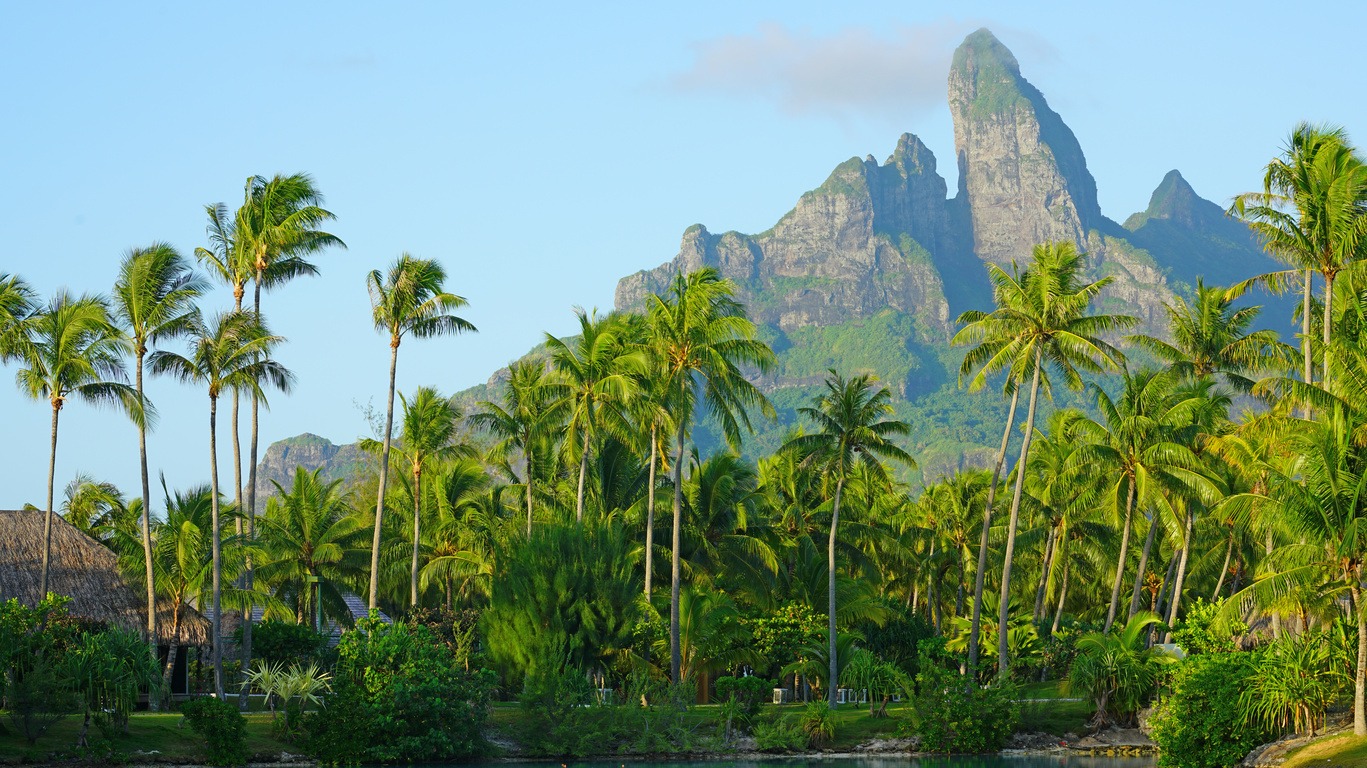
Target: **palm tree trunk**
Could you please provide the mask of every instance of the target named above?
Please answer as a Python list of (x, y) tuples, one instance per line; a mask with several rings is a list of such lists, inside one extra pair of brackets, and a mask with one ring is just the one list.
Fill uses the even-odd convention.
[(990, 524), (995, 496), (1011, 435), (1019, 394), (1019, 387), (1013, 389), (1012, 397), (1005, 429), (988, 490), (979, 545), (977, 569), (975, 575), (974, 599), (969, 641), (968, 678), (974, 681), (979, 658), (982, 610), (985, 574), (987, 566)]
[(1138, 570), (1132, 590), (1132, 597), (1127, 619), (1133, 617), (1139, 609), (1139, 601), (1155, 534), (1159, 525), (1157, 509), (1148, 517), (1149, 527), (1141, 554)]
[(180, 616), (179, 599), (173, 605), (171, 641), (168, 650), (167, 660), (163, 670), (163, 688), (169, 702), (173, 694), (172, 689), (174, 670), (179, 649), (180, 623)]
[(1357, 632), (1358, 642), (1357, 657), (1354, 681), (1354, 734), (1360, 736), (1367, 735), (1367, 699), (1364, 679), (1367, 674), (1367, 616), (1364, 611), (1363, 600), (1359, 584), (1360, 576), (1354, 576), (1350, 590), (1357, 613)]
[(1335, 276), (1329, 272), (1323, 276), (1325, 281), (1325, 293), (1322, 323), (1323, 369), (1321, 373), (1322, 382), (1326, 388), (1330, 385), (1330, 375), (1331, 351), (1330, 347), (1332, 323), (1333, 287), (1335, 280)]
[(828, 597), (829, 669), (828, 686), (829, 706), (834, 709), (837, 705), (838, 674), (837, 669), (836, 575), (836, 545), (840, 506), (844, 481), (843, 472), (837, 483), (834, 499), (831, 525), (828, 542)]
[(1169, 628), (1164, 637), (1164, 643), (1171, 642), (1171, 627), (1176, 623), (1191, 544), (1191, 539), (1194, 523), (1194, 515), (1188, 508), (1185, 530), (1183, 548), (1176, 575), (1171, 596), (1167, 624)]
[(421, 484), (421, 469), (419, 465), (413, 467), (414, 491), (413, 541), (410, 580), (411, 594), (411, 607), (416, 608), (418, 604), (418, 572), (420, 541)]
[(587, 470), (590, 438), (588, 430), (586, 428), (584, 433), (578, 479), (576, 511), (576, 523), (583, 523), (584, 496), (585, 494), (585, 481)]
[(1121, 541), (1111, 599), (1103, 632), (1108, 632), (1113, 624), (1118, 606), (1121, 587), (1123, 580), (1129, 542), (1132, 517), (1136, 492), (1136, 482), (1134, 477), (1130, 477), (1127, 495), (1126, 508)]
[(1050, 530), (1041, 567), (1041, 573), (1037, 589), (1035, 604), (1032, 615), (1032, 619), (1037, 621), (1043, 615), (1047, 583), (1053, 559), (1057, 529), (1050, 520)]
[(1228, 540), (1226, 552), (1217, 584), (1211, 598), (1212, 603), (1219, 598), (1224, 583), (1227, 575), (1234, 546), (1234, 530), (1231, 524)]
[(655, 496), (656, 492), (657, 436), (658, 425), (652, 422), (650, 440), (651, 444), (648, 473), (647, 512), (645, 543), (645, 560), (644, 593), (648, 601), (652, 591), (653, 561), (653, 536)]
[(961, 616), (963, 613), (966, 595), (966, 559), (960, 547), (958, 562), (958, 581), (954, 613), (955, 617)]
[(388, 473), (394, 406), (397, 358), (399, 339), (395, 336), (391, 340), (391, 358), (387, 404), (387, 408), (378, 493), (375, 515), (371, 557), (368, 608), (374, 611), (378, 606), (378, 577), (382, 519)]
[[(1306, 269), (1304, 277), (1302, 315), (1302, 341), (1303, 363), (1303, 379), (1305, 383), (1313, 383), (1313, 364), (1310, 345), (1310, 320), (1312, 289), (1312, 270)], [(1305, 410), (1305, 418), (1309, 418), (1309, 406)]]
[(55, 461), (57, 452), (58, 436), (59, 413), (62, 406), (62, 399), (55, 399), (51, 402), (53, 407), (51, 427), (50, 461), (47, 488), (47, 497), (46, 514), (44, 520), (44, 546), (41, 567), (39, 600), (45, 599), (49, 591), (50, 558), (51, 546), (51, 532), (54, 513), (53, 509), (54, 499)]
[[(152, 547), (150, 529), (150, 491), (146, 444), (146, 424), (139, 424), (139, 450), (141, 487), (143, 503), (141, 521), (144, 558), (147, 606), (147, 635), (152, 649), (156, 648), (156, 607)], [(144, 367), (144, 352), (140, 346), (136, 356), (135, 384), (140, 402), (144, 399), (143, 379)]]
[(1020, 457), (1016, 469), (1017, 474), (1009, 520), (1003, 564), (1002, 580), (998, 615), (998, 677), (1005, 679), (1009, 672), (1008, 643), (1010, 589), (1010, 582), (1015, 540), (1023, 489), (1028, 463), (1028, 453), (1032, 441), (1042, 360), (1041, 352), (1037, 346), (1035, 357), (1027, 419)]
[(216, 696), (220, 699), (224, 699), (224, 684), (222, 672), (221, 599), (221, 537), (218, 470), (216, 446), (216, 415), (217, 395), (210, 395), (210, 419), (211, 499), (212, 520), (211, 524), (212, 564), (212, 597), (213, 609), (211, 625), (212, 641), (212, 660), (214, 672), (214, 683)]
[[(259, 424), (259, 400), (253, 395), (251, 403), (248, 475), (246, 494), (246, 541), (248, 548), (254, 540)], [(239, 699), (240, 710), (245, 712), (247, 708), (249, 687), (247, 675), (250, 669), (252, 650), (253, 607), (249, 597), (243, 612), (241, 653), (241, 695)], [(243, 586), (249, 591), (254, 587), (254, 568), (249, 548), (244, 559)], [(254, 289), (254, 311), (259, 321), (262, 274), (258, 269)]]
[(527, 518), (526, 531), (529, 539), (531, 534), (533, 515), (533, 453), (529, 447), (524, 451), (527, 465), (526, 472), (526, 506)]
[(682, 496), (682, 470), (684, 458), (684, 441), (685, 437), (682, 418), (676, 436), (677, 441), (676, 456), (674, 471), (674, 489), (672, 529), (670, 631), (671, 659), (671, 681), (676, 684), (682, 682), (679, 677), (682, 663), (680, 641), (680, 559)]
[(1057, 634), (1059, 629), (1066, 601), (1069, 582), (1070, 568), (1070, 563), (1065, 554), (1063, 557), (1063, 571), (1061, 576), (1061, 580), (1058, 604), (1053, 620), (1050, 633), (1052, 635)]

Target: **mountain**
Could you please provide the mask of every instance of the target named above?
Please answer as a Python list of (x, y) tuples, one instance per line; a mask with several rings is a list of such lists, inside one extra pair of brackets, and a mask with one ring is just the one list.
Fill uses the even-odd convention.
[[(614, 296), (617, 310), (639, 310), (650, 293), (664, 291), (675, 273), (712, 265), (737, 284), (740, 296), (778, 356), (778, 366), (759, 382), (781, 414), (778, 422), (761, 428), (746, 450), (757, 454), (775, 449), (796, 419), (795, 408), (808, 402), (830, 367), (846, 373), (872, 371), (898, 394), (897, 413), (912, 424), (911, 447), (924, 475), (935, 476), (969, 464), (983, 464), (999, 439), (1006, 406), (1001, 397), (960, 391), (956, 373), (963, 352), (948, 345), (959, 312), (992, 306), (986, 264), (1026, 263), (1035, 243), (1067, 239), (1087, 253), (1090, 276), (1116, 278), (1100, 300), (1103, 310), (1137, 315), (1147, 331), (1161, 332), (1166, 320), (1164, 303), (1205, 275), (1208, 282), (1226, 284), (1279, 267), (1260, 248), (1247, 228), (1198, 195), (1175, 170), (1156, 188), (1148, 208), (1118, 224), (1100, 211), (1096, 184), (1077, 138), (1038, 90), (1023, 77), (1017, 59), (987, 29), (970, 34), (955, 51), (948, 79), (948, 99), (953, 117), (958, 186), (952, 198), (932, 152), (916, 135), (903, 134), (882, 164), (872, 156), (845, 160), (767, 231), (713, 233), (700, 223), (685, 229), (678, 253), (670, 261), (620, 279)], [(488, 384), (462, 394), (462, 401), (498, 396), (501, 371)], [(716, 431), (704, 423), (694, 436), (704, 451), (719, 445)], [(1059, 392), (1059, 403), (1080, 402), (1077, 396)]]
[(360, 450), (357, 444), (336, 445), (327, 439), (310, 433), (300, 435), (272, 443), (263, 454), (257, 466), (258, 511), (264, 508), (264, 500), (277, 494), (272, 481), (288, 490), (291, 486), (296, 468), (301, 467), (310, 471), (322, 468), (321, 478), (328, 481), (341, 479), (344, 483), (356, 480), (362, 474), (361, 470), (376, 463), (374, 459)]

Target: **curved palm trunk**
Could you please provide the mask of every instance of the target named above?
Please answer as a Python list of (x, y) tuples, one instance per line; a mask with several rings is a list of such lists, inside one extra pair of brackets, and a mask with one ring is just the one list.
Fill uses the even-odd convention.
[(411, 582), (411, 607), (416, 608), (418, 604), (418, 581), (420, 538), (421, 486), (421, 466), (415, 463), (413, 468), (414, 492), (413, 543), (412, 549), (411, 572), (410, 576)]
[(837, 706), (838, 680), (836, 601), (836, 549), (837, 531), (844, 480), (843, 472), (837, 483), (834, 499), (831, 525), (828, 543), (828, 623), (829, 643), (828, 647), (829, 657), (828, 697), (829, 705), (833, 709)]
[(1155, 533), (1159, 523), (1157, 519), (1158, 513), (1155, 509), (1153, 515), (1149, 517), (1149, 527), (1141, 553), (1138, 569), (1132, 589), (1131, 602), (1127, 618), (1133, 618), (1139, 609), (1141, 592), (1149, 558), (1151, 554)]
[(50, 557), (51, 545), (51, 532), (54, 513), (53, 509), (54, 497), (55, 463), (57, 451), (59, 415), (62, 404), (61, 399), (53, 399), (52, 406), (50, 460), (48, 477), (46, 514), (44, 520), (44, 544), (41, 567), (39, 600), (46, 598), (49, 590)]
[(1188, 510), (1186, 522), (1183, 549), (1178, 565), (1176, 578), (1174, 582), (1172, 593), (1169, 599), (1170, 605), (1167, 622), (1169, 629), (1164, 636), (1164, 643), (1171, 642), (1172, 632), (1170, 628), (1176, 623), (1191, 545), (1191, 538), (1194, 525), (1194, 516), (1191, 510)]
[(1120, 549), (1117, 561), (1117, 567), (1114, 580), (1111, 599), (1103, 632), (1108, 632), (1113, 624), (1118, 606), (1121, 587), (1124, 575), (1124, 567), (1127, 557), (1131, 526), (1136, 490), (1135, 478), (1130, 477)]
[[(1304, 277), (1302, 315), (1302, 341), (1303, 363), (1303, 379), (1305, 383), (1313, 383), (1313, 364), (1310, 345), (1310, 319), (1312, 288), (1312, 270), (1306, 269)], [(1305, 417), (1309, 419), (1309, 410), (1308, 405), (1305, 410)]]
[[(150, 530), (150, 491), (146, 444), (146, 424), (139, 424), (139, 449), (141, 486), (143, 505), (141, 520), (144, 557), (147, 607), (147, 635), (152, 648), (156, 647), (156, 605), (153, 566), (152, 544)], [(141, 402), (144, 397), (143, 380), (145, 352), (141, 346), (137, 350), (135, 380), (138, 396)]]
[(374, 611), (378, 606), (378, 577), (382, 519), (388, 474), (394, 406), (397, 357), (399, 340), (394, 337), (391, 341), (391, 358), (387, 404), (387, 408), (378, 493), (375, 516), (371, 557), (368, 608)]
[(1041, 574), (1037, 588), (1034, 608), (1032, 614), (1032, 619), (1038, 621), (1045, 609), (1045, 598), (1048, 579), (1053, 563), (1056, 536), (1058, 532), (1057, 527), (1051, 524), (1041, 568)]
[(1228, 572), (1234, 545), (1234, 530), (1231, 524), (1227, 545), (1226, 552), (1217, 584), (1211, 598), (1212, 603), (1219, 598)]
[(219, 487), (216, 442), (216, 417), (217, 397), (211, 394), (210, 399), (211, 404), (209, 421), (210, 435), (212, 535), (212, 595), (213, 611), (211, 624), (212, 644), (212, 657), (215, 692), (219, 699), (224, 698), (224, 687), (222, 663), (221, 610), (221, 541)]
[(651, 443), (648, 474), (647, 513), (645, 549), (644, 593), (648, 601), (652, 591), (653, 561), (653, 539), (654, 509), (656, 490), (657, 436), (658, 426), (652, 422), (650, 439)]
[(1042, 363), (1040, 350), (1036, 349), (1027, 419), (1020, 457), (1016, 469), (1017, 476), (1012, 501), (1003, 563), (1002, 582), (998, 614), (998, 677), (1005, 678), (1009, 673), (1008, 643), (1010, 590), (1010, 584), (1014, 547), (1024, 483), (1028, 462), (1028, 453), (1032, 441), (1039, 386), (1040, 368)]
[(163, 670), (163, 689), (169, 702), (173, 695), (172, 687), (174, 671), (180, 644), (180, 624), (181, 612), (180, 608), (181, 602), (177, 596), (172, 608), (172, 622), (171, 641), (168, 649), (167, 660)]
[(1051, 628), (1051, 635), (1057, 634), (1059, 629), (1067, 597), (1067, 593), (1069, 584), (1070, 568), (1070, 563), (1065, 554), (1061, 556), (1063, 563), (1063, 568), (1060, 587), (1058, 604), (1054, 616)]
[(1321, 378), (1326, 388), (1330, 385), (1331, 348), (1330, 347), (1332, 322), (1333, 288), (1336, 276), (1330, 272), (1323, 275), (1325, 282), (1325, 294), (1322, 323), (1323, 369), (1321, 373)]
[(685, 433), (681, 422), (676, 436), (677, 442), (674, 481), (673, 515), (671, 541), (671, 593), (670, 616), (671, 681), (676, 684), (681, 683), (680, 674), (682, 663), (680, 641), (680, 558), (682, 495), (682, 474)]
[(977, 569), (975, 575), (974, 599), (969, 641), (968, 678), (974, 680), (979, 658), (983, 596), (989, 544), (989, 533), (994, 500), (1009, 443), (1019, 396), (1018, 386), (1013, 392), (1006, 425), (994, 468), (985, 506), (979, 545)]
[(584, 433), (578, 479), (576, 510), (576, 523), (583, 523), (584, 498), (585, 494), (585, 480), (587, 472), (590, 438), (587, 428)]

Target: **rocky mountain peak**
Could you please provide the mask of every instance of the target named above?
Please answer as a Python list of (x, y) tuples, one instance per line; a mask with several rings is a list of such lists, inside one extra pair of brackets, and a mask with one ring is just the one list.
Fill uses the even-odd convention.
[(1223, 218), (1223, 211), (1213, 204), (1201, 198), (1182, 176), (1179, 171), (1174, 169), (1167, 173), (1152, 194), (1146, 211), (1134, 214), (1126, 220), (1125, 228), (1132, 231), (1151, 219), (1164, 219), (1178, 222), (1190, 226), (1196, 224), (1203, 214), (1209, 215), (1213, 211)]

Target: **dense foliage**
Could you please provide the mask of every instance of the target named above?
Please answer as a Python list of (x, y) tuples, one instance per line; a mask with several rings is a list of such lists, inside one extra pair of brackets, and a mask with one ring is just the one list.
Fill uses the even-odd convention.
[(1239, 701), (1256, 671), (1258, 658), (1254, 653), (1224, 653), (1209, 653), (1192, 657), (1181, 665), (1172, 677), (1170, 694), (1157, 706), (1151, 720), (1152, 736), (1160, 751), (1158, 764), (1164, 768), (1225, 768), (1242, 760), (1253, 748), (1266, 741), (1273, 731), (1249, 725)]

